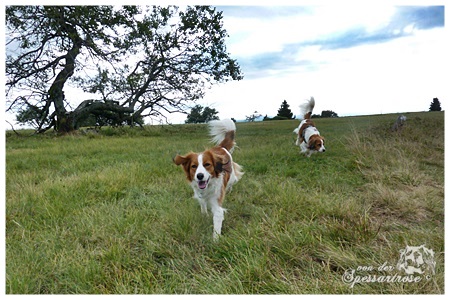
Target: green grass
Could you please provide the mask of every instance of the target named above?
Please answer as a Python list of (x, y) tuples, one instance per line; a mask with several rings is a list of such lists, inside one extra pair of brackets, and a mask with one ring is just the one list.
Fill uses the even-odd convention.
[[(397, 115), (371, 116), (316, 120), (316, 125), (326, 138), (327, 152), (307, 158), (299, 154), (292, 131), (299, 124), (297, 120), (237, 124), (237, 142), (239, 147), (234, 153), (234, 160), (244, 167), (245, 174), (225, 199), (224, 206), (227, 210), (223, 227), (223, 235), (217, 243), (212, 240), (212, 217), (203, 216), (181, 169), (172, 163), (172, 157), (192, 150), (200, 151), (210, 146), (205, 125), (152, 126), (144, 129), (104, 129), (100, 134), (76, 135), (57, 137), (50, 135), (21, 138), (7, 131), (6, 152), (6, 294), (342, 294), (444, 294), (444, 113), (410, 113), (403, 132), (395, 133), (389, 130)], [(423, 245), (435, 252), (436, 274), (417, 283), (359, 283), (352, 288), (341, 280), (346, 270), (366, 266), (396, 265), (401, 248)], [(396, 272), (356, 271), (358, 275), (392, 275)]]

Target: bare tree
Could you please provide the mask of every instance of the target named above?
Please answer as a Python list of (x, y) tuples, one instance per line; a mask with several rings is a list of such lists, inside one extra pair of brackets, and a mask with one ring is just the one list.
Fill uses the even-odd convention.
[(257, 119), (261, 117), (263, 115), (259, 114), (256, 110), (254, 113), (248, 116), (246, 116), (246, 121), (251, 122), (253, 122)]

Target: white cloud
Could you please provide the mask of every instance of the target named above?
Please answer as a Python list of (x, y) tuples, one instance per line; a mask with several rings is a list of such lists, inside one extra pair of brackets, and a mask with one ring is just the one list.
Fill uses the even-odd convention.
[(318, 67), (314, 70), (309, 70), (301, 66), (294, 66), (288, 69), (279, 71), (275, 76), (227, 83), (213, 88), (206, 96), (205, 103), (212, 104), (219, 111), (222, 118), (231, 117), (242, 119), (256, 110), (262, 114), (275, 115), (282, 101), (286, 99), (294, 113), (298, 115), (298, 105), (311, 96), (316, 97), (315, 113), (330, 109), (342, 115), (390, 113), (426, 110), (434, 97), (439, 97), (445, 110), (445, 101), (450, 95), (447, 86), (446, 77), (442, 75), (449, 67), (445, 54), (449, 50), (444, 41), (445, 32), (443, 27), (424, 31), (416, 31), (414, 35), (376, 44), (367, 44), (356, 47), (333, 50), (322, 50), (317, 46), (300, 49), (297, 58), (310, 60), (312, 64)]
[(403, 33), (408, 34), (409, 34), (413, 33), (415, 29), (415, 25), (413, 24), (411, 24), (409, 25), (404, 28), (403, 29)]
[(308, 10), (293, 10), (292, 15), (277, 14), (279, 7), (273, 7), (272, 15), (264, 17), (256, 18), (228, 17), (224, 14), (224, 26), (230, 35), (230, 39), (228, 45), (228, 49), (231, 54), (237, 56), (252, 56), (263, 53), (272, 52), (278, 52), (283, 50), (284, 46), (310, 40), (314, 40), (342, 32), (357, 27), (363, 27), (368, 31), (374, 31), (387, 24), (395, 11), (394, 7), (370, 6), (365, 5), (360, 7), (355, 7), (331, 5), (327, 6), (308, 7)]

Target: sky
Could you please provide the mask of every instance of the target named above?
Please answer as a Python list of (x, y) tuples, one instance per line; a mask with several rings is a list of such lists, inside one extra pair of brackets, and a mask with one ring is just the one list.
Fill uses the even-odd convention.
[(217, 108), (220, 118), (242, 119), (256, 111), (262, 115), (275, 116), (282, 102), (286, 100), (294, 114), (299, 116), (299, 105), (312, 96), (317, 100), (314, 113), (320, 114), (322, 110), (332, 110), (341, 116), (427, 111), (432, 100), (437, 97), (445, 110), (450, 94), (448, 78), (444, 75), (448, 70), (448, 32), (444, 32), (445, 6), (393, 6), (382, 3), (374, 7), (370, 5), (274, 6), (217, 6), (218, 10), (222, 11), (224, 27), (228, 31), (227, 50), (238, 61), (244, 74), (244, 79), (219, 85), (212, 88), (200, 104)]
[[(344, 116), (427, 111), (432, 100), (437, 97), (445, 111), (450, 94), (448, 76), (443, 76), (449, 71), (448, 50), (449, 31), (445, 29), (445, 8), (442, 1), (426, 1), (432, 4), (427, 6), (420, 2), (393, 1), (397, 6), (384, 1), (363, 1), (364, 6), (352, 1), (317, 1), (312, 1), (262, 1), (257, 6), (251, 2), (240, 1), (236, 3), (228, 1), (226, 5), (216, 5), (217, 10), (223, 12), (223, 26), (229, 34), (226, 44), (231, 57), (237, 60), (244, 75), (244, 80), (224, 83), (213, 86), (197, 104), (214, 108), (219, 112), (219, 118), (234, 118), (241, 121), (256, 111), (262, 115), (275, 116), (282, 103), (285, 99), (294, 114), (299, 118), (299, 105), (312, 96), (316, 99), (315, 114), (320, 114), (322, 110), (332, 110), (340, 116)], [(186, 114), (173, 114), (166, 117), (173, 123), (184, 123)], [(216, 1), (198, 1), (194, 4), (210, 4)], [(151, 4), (170, 4), (157, 1)], [(6, 116), (10, 120), (15, 118)]]

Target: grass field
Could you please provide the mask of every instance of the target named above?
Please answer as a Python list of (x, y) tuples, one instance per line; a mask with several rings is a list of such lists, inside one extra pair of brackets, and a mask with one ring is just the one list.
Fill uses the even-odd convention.
[[(171, 162), (175, 154), (202, 150), (209, 146), (206, 125), (151, 126), (144, 129), (103, 129), (101, 134), (76, 135), (57, 137), (51, 135), (22, 138), (7, 131), (6, 150), (6, 294), (366, 294), (444, 294), (444, 113), (411, 113), (402, 132), (389, 131), (397, 116), (393, 115), (317, 119), (316, 124), (326, 139), (327, 152), (307, 158), (300, 155), (292, 132), (299, 120), (237, 124), (237, 148), (233, 159), (244, 167), (245, 174), (225, 200), (224, 207), (228, 209), (223, 226), (223, 235), (217, 243), (212, 240), (212, 217), (203, 216), (181, 169)], [(434, 251), (435, 274), (428, 270), (411, 278), (396, 268), (402, 248), (422, 245)], [(385, 282), (396, 275), (397, 282)]]

